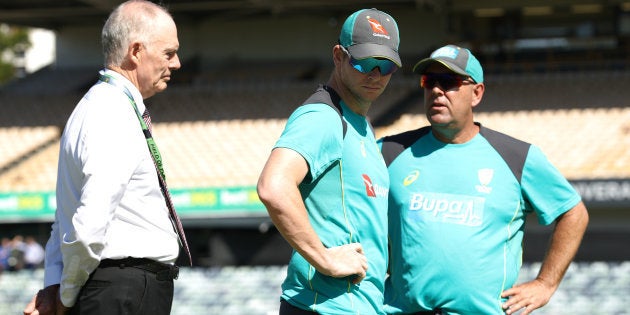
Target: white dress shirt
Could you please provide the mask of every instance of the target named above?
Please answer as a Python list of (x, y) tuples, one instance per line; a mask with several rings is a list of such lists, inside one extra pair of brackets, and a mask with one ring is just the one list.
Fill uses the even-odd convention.
[[(56, 194), (57, 208), (50, 238), (46, 246), (45, 277), (45, 286), (60, 283), (61, 302), (68, 307), (75, 305), (79, 291), (102, 259), (119, 259), (127, 257), (147, 258), (170, 264), (174, 263), (179, 253), (178, 237), (169, 218), (169, 213), (159, 185), (156, 169), (148, 148), (137, 116), (128, 97), (119, 87), (99, 81), (86, 93), (72, 113), (61, 136)], [(145, 108), (141, 94), (126, 78), (111, 70), (105, 70), (100, 73), (112, 76), (120, 85), (124, 85), (132, 94), (141, 114)]]

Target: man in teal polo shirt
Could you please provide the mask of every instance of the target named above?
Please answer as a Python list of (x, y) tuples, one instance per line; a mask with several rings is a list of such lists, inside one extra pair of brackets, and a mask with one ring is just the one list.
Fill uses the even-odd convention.
[[(412, 70), (421, 76), (421, 85), (424, 89), (424, 107), (430, 126), (387, 137), (380, 140), (390, 176), (389, 227), (391, 242), (390, 274), (386, 284), (386, 311), (392, 314), (510, 314), (523, 309), (520, 314), (527, 314), (547, 303), (557, 288), (578, 248), (587, 225), (588, 215), (579, 195), (537, 147), (489, 129), (473, 120), (473, 110), (481, 101), (485, 90), (482, 66), (469, 50), (452, 45), (447, 45), (433, 52), (430, 57), (422, 60)], [(546, 225), (556, 223), (549, 248), (537, 278), (530, 282), (515, 285), (521, 265), (522, 245), (526, 216), (534, 211), (539, 222)]]
[(383, 294), (387, 263), (387, 200), (389, 181), (386, 167), (366, 116), (372, 102), (378, 98), (387, 86), (392, 75), (401, 65), (398, 49), (399, 37), (396, 22), (390, 15), (375, 9), (363, 9), (349, 16), (343, 25), (338, 44), (333, 46), (332, 53), (335, 67), (329, 81), (324, 85), (291, 115), (281, 136), (275, 145), (259, 179), (258, 193), (275, 225), (294, 250), (282, 288), (280, 314), (383, 314)]

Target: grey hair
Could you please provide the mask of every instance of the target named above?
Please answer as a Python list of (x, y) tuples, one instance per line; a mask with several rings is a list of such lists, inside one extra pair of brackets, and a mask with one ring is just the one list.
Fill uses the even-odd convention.
[(146, 0), (131, 0), (121, 4), (116, 8), (112, 12), (103, 26), (101, 38), (104, 57), (104, 65), (121, 65), (127, 52), (128, 46), (133, 42), (149, 43), (155, 35), (154, 32), (155, 19), (161, 14), (165, 14), (170, 17), (171, 16), (166, 8)]

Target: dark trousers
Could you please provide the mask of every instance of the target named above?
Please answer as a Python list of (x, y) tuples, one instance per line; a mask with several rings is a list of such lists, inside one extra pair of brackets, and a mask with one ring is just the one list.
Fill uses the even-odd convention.
[(305, 310), (303, 310), (292, 305), (283, 299), (281, 299), (279, 314), (280, 315), (310, 315), (317, 314), (316, 312)]
[(108, 266), (96, 268), (80, 291), (77, 301), (68, 314), (73, 315), (85, 314), (96, 315), (128, 314), (149, 315), (170, 315), (174, 292), (173, 279), (164, 279), (153, 272), (132, 267)]

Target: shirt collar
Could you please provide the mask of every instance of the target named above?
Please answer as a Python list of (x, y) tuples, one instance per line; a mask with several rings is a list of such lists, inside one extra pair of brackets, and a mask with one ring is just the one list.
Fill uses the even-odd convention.
[(129, 80), (125, 77), (119, 73), (113, 70), (109, 69), (104, 69), (98, 72), (102, 75), (107, 75), (112, 77), (118, 82), (126, 88), (131, 94), (137, 107), (140, 114), (144, 113), (146, 107), (143, 101), (143, 97), (137, 87)]

